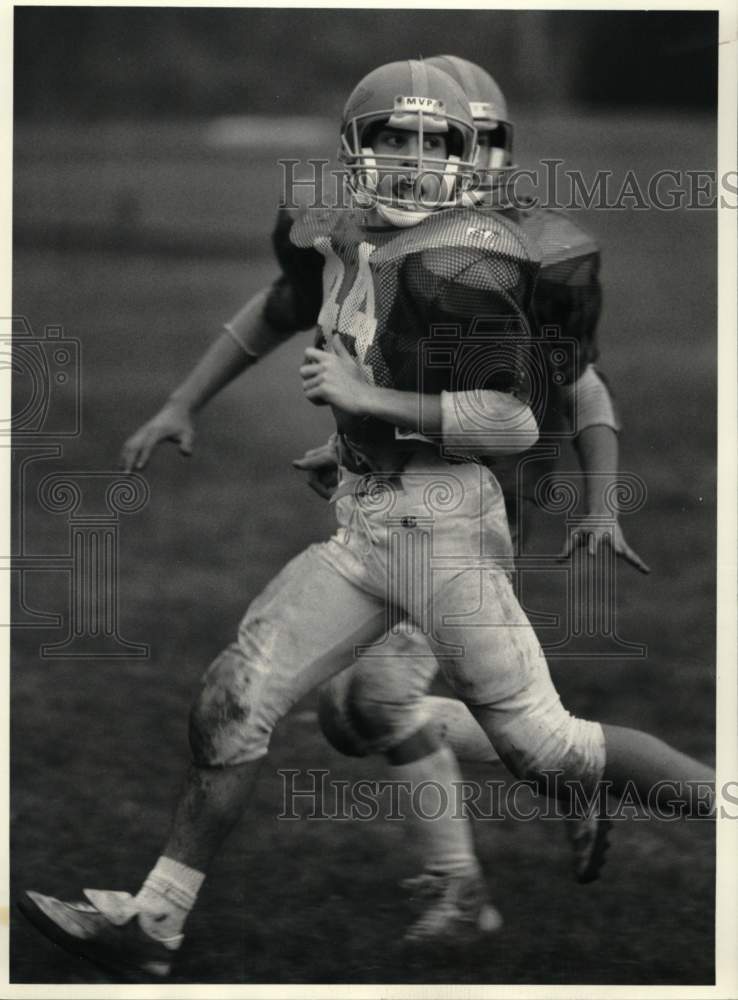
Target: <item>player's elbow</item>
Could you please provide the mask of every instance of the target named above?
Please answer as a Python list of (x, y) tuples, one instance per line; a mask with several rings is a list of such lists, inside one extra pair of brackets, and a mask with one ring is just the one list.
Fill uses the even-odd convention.
[(538, 426), (531, 408), (511, 394), (494, 391), (441, 393), (441, 406), (444, 443), (451, 449), (483, 458), (518, 454), (531, 448), (537, 443), (539, 436)]
[(518, 407), (513, 408), (505, 421), (497, 424), (486, 434), (481, 434), (479, 453), (480, 457), (492, 457), (518, 454), (527, 451), (535, 445), (539, 438), (539, 429), (532, 411), (527, 405), (519, 403)]

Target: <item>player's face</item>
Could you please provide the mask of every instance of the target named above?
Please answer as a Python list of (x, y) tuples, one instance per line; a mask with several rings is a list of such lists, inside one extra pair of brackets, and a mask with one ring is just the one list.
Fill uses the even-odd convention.
[[(419, 152), (419, 136), (416, 132), (398, 129), (390, 127), (380, 129), (373, 141), (374, 152), (378, 158), (385, 154), (407, 157), (411, 161), (418, 158)], [(447, 147), (445, 135), (438, 133), (425, 133), (423, 139), (423, 148), (424, 154), (431, 158), (440, 159), (445, 159), (447, 155)]]
[(447, 142), (444, 134), (426, 133), (423, 137), (422, 155), (430, 161), (420, 174), (417, 168), (420, 157), (420, 141), (418, 133), (384, 126), (373, 139), (372, 144), (378, 170), (378, 188), (381, 194), (403, 201), (431, 201), (438, 198), (441, 187), (440, 174), (448, 154)]

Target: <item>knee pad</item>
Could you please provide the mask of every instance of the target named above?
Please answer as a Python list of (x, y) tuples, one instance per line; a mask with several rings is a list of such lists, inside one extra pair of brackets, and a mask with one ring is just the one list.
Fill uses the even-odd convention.
[(349, 695), (351, 683), (351, 670), (349, 669), (325, 684), (320, 689), (318, 699), (318, 721), (323, 734), (330, 745), (341, 754), (352, 757), (364, 757), (372, 753), (370, 743), (361, 736), (352, 720), (349, 703)]
[(377, 661), (355, 664), (320, 689), (318, 712), (321, 729), (331, 745), (345, 756), (364, 757), (372, 754), (389, 752), (425, 727), (428, 720), (413, 685), (407, 683), (407, 677), (393, 660), (383, 665)]
[[(547, 783), (546, 774), (557, 775), (564, 781), (575, 781), (588, 790), (593, 789), (602, 778), (605, 765), (605, 740), (600, 723), (580, 719), (572, 715), (559, 703), (548, 706), (546, 713), (529, 712), (506, 718), (502, 727), (491, 726), (494, 745), (503, 761), (517, 778), (534, 781), (541, 787)], [(475, 710), (474, 714), (490, 733), (489, 719), (484, 718), (484, 711)]]
[(256, 708), (258, 703), (259, 675), (252, 668), (238, 644), (233, 643), (214, 660), (203, 676), (199, 693), (190, 711), (189, 726), (189, 739), (193, 762), (198, 767), (211, 767), (233, 766), (259, 758), (267, 752), (270, 733), (269, 727), (258, 724)]
[(541, 786), (545, 788), (547, 783), (546, 773), (557, 775), (565, 782), (575, 782), (588, 793), (594, 790), (603, 777), (605, 764), (605, 742), (603, 730), (599, 723), (585, 720), (572, 715), (562, 707), (560, 714), (555, 720), (550, 733), (529, 762), (530, 776)]
[(353, 728), (370, 753), (385, 753), (403, 743), (420, 729), (424, 728), (428, 720), (422, 706), (422, 702), (403, 665), (393, 660), (383, 667), (376, 663), (356, 671), (351, 677), (347, 693), (347, 714)]

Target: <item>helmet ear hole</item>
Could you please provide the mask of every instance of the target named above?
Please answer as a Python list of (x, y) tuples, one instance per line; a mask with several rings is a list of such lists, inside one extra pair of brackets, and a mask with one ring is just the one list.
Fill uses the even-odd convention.
[(360, 140), (362, 147), (374, 147), (376, 138), (379, 134), (386, 126), (386, 121), (374, 121), (367, 126), (363, 131), (360, 137)]
[(453, 157), (458, 161), (463, 157), (464, 147), (464, 139), (460, 132), (456, 129), (452, 127), (447, 134), (446, 138), (448, 155), (449, 159)]
[(504, 149), (506, 145), (506, 130), (504, 126), (500, 125), (488, 132), (489, 138), (489, 144), (491, 147)]
[(373, 148), (369, 147), (361, 147), (361, 153), (363, 164), (360, 170), (355, 173), (353, 188), (354, 197), (359, 207), (368, 208), (374, 206), (379, 180)]

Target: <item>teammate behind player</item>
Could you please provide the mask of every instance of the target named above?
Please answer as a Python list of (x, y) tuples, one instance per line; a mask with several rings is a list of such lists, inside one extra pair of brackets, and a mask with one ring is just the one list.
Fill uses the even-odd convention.
[[(378, 191), (376, 210), (314, 214), (289, 226), (280, 262), (300, 261), (299, 274), (316, 282), (298, 287), (287, 270), (275, 287), (252, 302), (249, 343), (272, 341), (320, 322), (326, 350), (309, 348), (301, 371), (306, 395), (314, 402), (333, 406), (338, 426), (344, 489), (335, 506), (340, 529), (329, 542), (312, 547), (290, 562), (248, 609), (235, 642), (208, 669), (191, 715), (192, 767), (163, 853), (138, 895), (88, 890), (86, 904), (69, 904), (38, 893), (26, 893), (23, 910), (43, 931), (69, 949), (119, 970), (165, 976), (211, 859), (243, 810), (274, 725), (302, 695), (346, 665), (355, 647), (377, 642), (399, 615), (428, 628), (449, 661), (447, 673), (513, 774), (534, 779), (553, 770), (591, 790), (603, 776), (618, 793), (630, 779), (644, 796), (655, 780), (711, 779), (711, 770), (643, 734), (575, 719), (561, 706), (534, 635), (512, 592), (507, 573), (511, 549), (501, 490), (474, 456), (529, 447), (537, 434), (529, 408), (513, 396), (510, 376), (494, 388), (479, 380), (459, 386), (452, 366), (419, 365), (419, 351), (429, 330), (449, 317), (469, 324), (487, 309), (493, 328), (499, 319), (525, 333), (537, 266), (534, 249), (517, 226), (503, 219), (489, 220), (484, 236), (476, 232), (474, 213), (454, 207), (429, 213), (402, 188), (383, 189), (373, 148), (362, 145), (369, 125), (418, 133), (418, 151), (427, 132), (450, 132), (446, 163), (430, 167), (444, 203), (460, 196), (474, 148), (474, 131), (466, 99), (447, 76), (419, 62), (383, 66), (363, 80), (347, 104), (343, 132), (357, 199)], [(179, 408), (196, 409), (244, 364), (219, 343), (178, 391)], [(427, 551), (427, 513), (433, 516), (433, 554), (448, 560), (436, 568), (404, 558), (416, 546)], [(126, 462), (140, 464), (156, 442), (148, 430), (129, 444)], [(389, 172), (419, 179), (419, 154), (398, 156)], [(484, 393), (484, 433), (465, 424), (468, 404)], [(484, 627), (462, 628), (458, 619), (480, 605), (488, 612)], [(394, 212), (424, 217), (416, 226), (398, 228), (381, 224)], [(433, 730), (425, 731), (431, 754), (442, 749)], [(444, 458), (441, 450), (451, 444), (458, 458)]]

